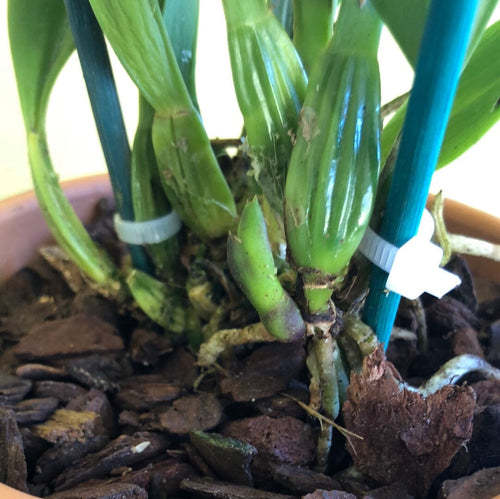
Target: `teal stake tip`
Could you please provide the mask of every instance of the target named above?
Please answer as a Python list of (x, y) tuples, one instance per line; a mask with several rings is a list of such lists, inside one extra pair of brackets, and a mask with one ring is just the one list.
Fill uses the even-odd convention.
[[(430, 6), (421, 45), (414, 83), (403, 128), (399, 151), (387, 200), (380, 236), (399, 248), (416, 234), (425, 205), (449, 116), (479, 0), (433, 0)], [(374, 266), (369, 291), (363, 314), (364, 321), (373, 328), (381, 342), (387, 347), (401, 297), (386, 289), (387, 273)]]

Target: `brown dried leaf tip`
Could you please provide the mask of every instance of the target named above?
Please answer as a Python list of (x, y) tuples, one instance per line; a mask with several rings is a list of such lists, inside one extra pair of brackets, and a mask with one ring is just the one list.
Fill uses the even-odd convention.
[(392, 364), (386, 360), (382, 348), (380, 347), (364, 359), (361, 373), (353, 373), (348, 391), (348, 400), (342, 408), (347, 429), (363, 437), (363, 440), (353, 439), (347, 446), (357, 468), (383, 484), (390, 484), (402, 480), (410, 493), (423, 497), (435, 478), (448, 467), (454, 455), (471, 438), (475, 395), (471, 388), (448, 385), (427, 397), (405, 388), (399, 374)]

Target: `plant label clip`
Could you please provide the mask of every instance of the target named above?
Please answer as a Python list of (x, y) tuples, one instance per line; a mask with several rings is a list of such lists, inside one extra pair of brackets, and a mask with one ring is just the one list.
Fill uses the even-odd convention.
[(399, 248), (391, 244), (382, 238), (372, 230), (368, 228), (359, 247), (360, 252), (369, 260), (388, 274), (386, 286), (388, 290), (410, 299), (417, 299), (424, 291), (440, 298), (461, 283), (460, 277), (439, 267), (444, 252), (441, 248), (430, 241), (434, 230), (434, 222), (429, 212), (425, 209), (418, 231), (416, 235)]
[(172, 212), (162, 217), (151, 220), (139, 222), (135, 221), (124, 221), (119, 214), (115, 214), (113, 221), (118, 236), (120, 240), (128, 244), (140, 245), (147, 244), (154, 244), (162, 242), (174, 236), (181, 229), (181, 222), (176, 212)]

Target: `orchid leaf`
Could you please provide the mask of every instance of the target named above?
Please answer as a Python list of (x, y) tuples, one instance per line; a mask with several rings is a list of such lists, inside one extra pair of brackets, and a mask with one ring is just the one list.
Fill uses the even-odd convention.
[[(415, 68), (416, 63), (420, 48), (420, 44), (428, 9), (430, 4), (430, 0), (371, 0), (377, 10), (382, 20), (392, 34), (412, 68)], [(481, 37), (494, 9), (499, 0), (480, 0), (478, 6), (472, 30), (466, 61), (471, 56)]]
[(451, 115), (446, 132), (437, 168), (441, 168), (459, 156), (479, 140), (500, 118), (500, 65), (495, 62), (500, 54), (500, 20), (487, 29), (467, 66), (462, 74)]
[(291, 39), (293, 35), (293, 9), (292, 0), (268, 0), (269, 7), (273, 12), (276, 17), (280, 22), (280, 23), (288, 34)]
[[(458, 157), (480, 139), (500, 118), (500, 109), (498, 103), (500, 96), (500, 66), (491, 62), (496, 60), (500, 51), (500, 20), (488, 28), (484, 33), (477, 47), (462, 74), (458, 87), (437, 166), (438, 170)], [(382, 164), (384, 164), (395, 142), (403, 123), (406, 111), (406, 103), (396, 113), (385, 127), (382, 134)]]
[(121, 297), (123, 288), (118, 277), (118, 272), (109, 258), (91, 239), (62, 191), (49, 154), (45, 126), (45, 120), (50, 94), (57, 77), (74, 49), (74, 44), (63, 0), (47, 0), (43, 2), (33, 2), (29, 0), (11, 0), (8, 4), (8, 19), (10, 44), (21, 106), (26, 128), (29, 159), (33, 183), (38, 201), (46, 221), (55, 239), (72, 260), (96, 283), (100, 291), (110, 296)]
[(43, 126), (50, 93), (58, 75), (74, 49), (74, 44), (63, 0), (47, 0), (43, 2), (34, 2), (30, 0), (8, 0), (8, 20), (10, 44), (22, 111), (26, 127), (30, 129), (38, 129)]
[(333, 33), (334, 20), (337, 7), (337, 0), (293, 0), (294, 27), (293, 32), (293, 42), (301, 58), (307, 73), (310, 73), (314, 61), (317, 60), (320, 54), (327, 46)]
[(217, 162), (199, 114), (192, 102), (177, 63), (175, 54), (167, 32), (157, 0), (90, 0), (99, 23), (121, 62), (143, 95), (156, 111), (152, 132), (153, 143), (163, 188), (173, 207), (183, 221), (201, 238), (205, 240), (225, 235), (234, 222), (236, 211), (233, 196)]
[(184, 107), (190, 102), (188, 92), (182, 83), (182, 77), (176, 61), (174, 52), (170, 43), (157, 0), (112, 0), (108, 1), (98, 0), (90, 0), (91, 5), (105, 35), (123, 65), (141, 92), (158, 113), (169, 112), (175, 107)]
[(199, 106), (197, 101), (195, 79), (196, 55), (197, 34), (199, 13), (199, 0), (166, 0), (164, 10), (164, 20), (167, 30), (177, 62), (192, 101), (195, 107), (199, 110)]

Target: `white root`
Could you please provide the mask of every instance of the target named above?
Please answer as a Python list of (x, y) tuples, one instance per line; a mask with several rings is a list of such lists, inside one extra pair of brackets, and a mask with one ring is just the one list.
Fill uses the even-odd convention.
[(418, 391), (424, 396), (434, 393), (446, 385), (455, 383), (465, 375), (474, 372), (478, 372), (487, 379), (494, 379), (500, 381), (500, 370), (494, 367), (483, 359), (477, 356), (469, 354), (464, 354), (453, 358), (444, 364), (429, 380), (419, 387)]

